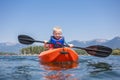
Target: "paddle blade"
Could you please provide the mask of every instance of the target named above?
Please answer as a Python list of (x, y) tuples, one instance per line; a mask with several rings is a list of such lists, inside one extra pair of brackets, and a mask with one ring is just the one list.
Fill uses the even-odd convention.
[(33, 38), (32, 38), (26, 35), (19, 35), (18, 37), (18, 41), (23, 44), (28, 44), (26, 45), (31, 44), (35, 41)]
[(85, 49), (86, 50), (88, 54), (99, 57), (105, 57), (109, 56), (112, 52), (112, 49), (108, 47), (99, 45), (93, 45), (95, 46), (90, 46)]

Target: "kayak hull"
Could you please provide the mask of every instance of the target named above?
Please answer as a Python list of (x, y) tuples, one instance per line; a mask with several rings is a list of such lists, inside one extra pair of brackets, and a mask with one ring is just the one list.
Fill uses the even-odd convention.
[(66, 48), (60, 48), (52, 49), (45, 51), (41, 52), (39, 55), (40, 62), (44, 63), (55, 62), (77, 62), (78, 60), (78, 55), (75, 51), (70, 48), (64, 47)]

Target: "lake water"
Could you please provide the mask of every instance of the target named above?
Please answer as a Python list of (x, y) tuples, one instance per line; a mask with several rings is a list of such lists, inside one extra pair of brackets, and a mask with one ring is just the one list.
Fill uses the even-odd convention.
[(79, 62), (78, 64), (74, 64), (69, 66), (66, 66), (64, 63), (62, 66), (58, 67), (59, 65), (58, 63), (57, 66), (49, 65), (44, 65), (40, 63), (39, 64), (39, 60), (37, 56), (0, 56), (0, 80), (119, 80), (120, 78), (120, 56), (110, 56), (106, 58), (102, 58), (91, 56), (79, 56)]

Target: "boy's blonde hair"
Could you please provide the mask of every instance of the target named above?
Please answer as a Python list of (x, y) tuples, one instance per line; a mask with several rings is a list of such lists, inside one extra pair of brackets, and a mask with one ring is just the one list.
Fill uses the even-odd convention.
[(62, 29), (59, 27), (54, 27), (53, 30), (53, 32), (60, 31), (62, 34)]

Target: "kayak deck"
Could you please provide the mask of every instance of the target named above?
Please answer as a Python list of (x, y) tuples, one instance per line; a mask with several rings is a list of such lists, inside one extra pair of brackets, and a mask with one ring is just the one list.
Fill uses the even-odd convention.
[(45, 51), (41, 52), (39, 56), (40, 62), (46, 63), (53, 62), (77, 62), (78, 60), (78, 55), (75, 51), (70, 48), (64, 47), (66, 48), (60, 48), (52, 49)]

